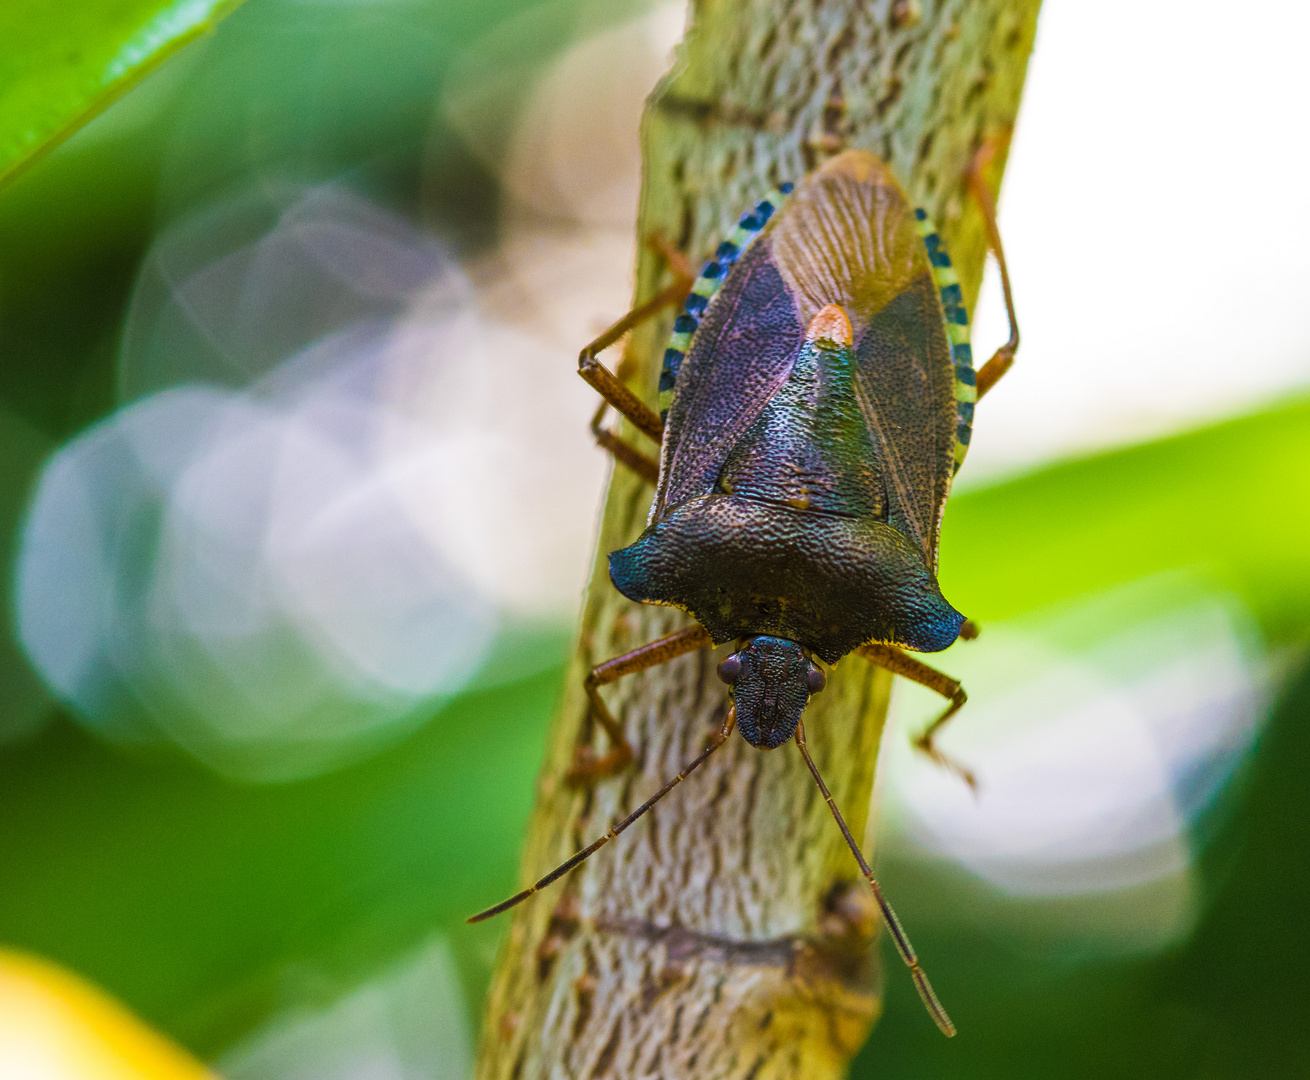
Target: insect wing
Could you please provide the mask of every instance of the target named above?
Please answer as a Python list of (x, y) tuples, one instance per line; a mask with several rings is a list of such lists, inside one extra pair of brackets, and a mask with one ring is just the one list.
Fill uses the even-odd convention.
[(659, 484), (649, 520), (656, 521), (670, 508), (712, 489), (731, 449), (786, 380), (803, 339), (806, 324), (800, 321), (794, 297), (773, 263), (767, 235), (748, 247), (706, 310), (679, 374), (665, 429)]

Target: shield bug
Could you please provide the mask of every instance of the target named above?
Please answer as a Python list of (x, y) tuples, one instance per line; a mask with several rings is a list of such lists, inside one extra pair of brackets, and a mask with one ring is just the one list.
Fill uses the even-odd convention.
[[(599, 694), (601, 686), (697, 649), (735, 641), (717, 673), (731, 688), (732, 706), (709, 746), (642, 806), (536, 884), (470, 920), (477, 921), (510, 908), (564, 875), (637, 820), (739, 729), (750, 745), (769, 750), (794, 740), (873, 893), (892, 938), (935, 1022), (947, 1036), (955, 1031), (807, 750), (802, 714), (810, 697), (824, 688), (827, 668), (851, 652), (942, 694), (950, 703), (915, 741), (920, 750), (973, 784), (973, 776), (938, 751), (933, 738), (967, 699), (959, 683), (908, 654), (939, 651), (977, 630), (943, 598), (936, 577), (940, 521), (951, 483), (969, 444), (975, 402), (1009, 368), (1018, 345), (1017, 324), (991, 197), (980, 176), (993, 147), (987, 143), (974, 162), (969, 185), (982, 206), (990, 246), (1001, 269), (1011, 337), (975, 376), (959, 280), (926, 212), (911, 207), (890, 169), (870, 152), (846, 151), (829, 160), (795, 190), (784, 184), (746, 214), (687, 289), (688, 273), (582, 350), (579, 372), (605, 399), (591, 424), (599, 443), (656, 487), (647, 527), (636, 542), (609, 555), (611, 581), (630, 600), (679, 607), (698, 623), (594, 667), (585, 683), (591, 711), (612, 742), (606, 755), (580, 754), (572, 778), (584, 782), (621, 769), (634, 758), (623, 731)], [(634, 325), (685, 294), (664, 359), (658, 416), (595, 358)], [(661, 446), (658, 464), (601, 424), (610, 405)]]

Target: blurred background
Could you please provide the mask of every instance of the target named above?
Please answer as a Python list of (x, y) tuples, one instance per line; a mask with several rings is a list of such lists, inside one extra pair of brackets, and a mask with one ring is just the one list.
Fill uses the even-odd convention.
[[(630, 0), (249, 0), (0, 191), (0, 545), (9, 618), (0, 634), (0, 946), (52, 959), (97, 984), (231, 1080), (443, 1080), (469, 1076), (480, 1007), (501, 925), (465, 926), (464, 916), (511, 890), (539, 757), (588, 568), (607, 465), (585, 431), (595, 399), (574, 373), (577, 348), (624, 312), (631, 294), (640, 104), (669, 64), (686, 15), (681, 4)], [(924, 1019), (908, 979), (888, 978), (886, 1014), (854, 1067), (855, 1077), (1034, 1076), (1310, 1076), (1295, 1018), (1310, 1006), (1310, 933), (1299, 902), (1310, 890), (1310, 333), (1310, 224), (1298, 65), (1310, 11), (1270, 0), (1243, 12), (1213, 3), (1046, 1), (1000, 208), (1025, 343), (1017, 366), (984, 408), (944, 526), (942, 588), (985, 632), (940, 658), (971, 698), (942, 744), (980, 774), (979, 798), (911, 754), (906, 737), (938, 709), (930, 693), (897, 684), (870, 826), (881, 873), (963, 1034), (947, 1044)], [(979, 349), (1005, 337), (999, 289), (989, 277), (976, 318)]]

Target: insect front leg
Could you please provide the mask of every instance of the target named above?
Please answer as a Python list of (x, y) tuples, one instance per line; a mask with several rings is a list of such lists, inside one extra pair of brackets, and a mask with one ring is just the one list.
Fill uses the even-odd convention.
[(663, 439), (663, 423), (660, 417), (626, 387), (621, 380), (597, 359), (598, 355), (615, 343), (625, 334), (670, 304), (679, 304), (685, 299), (695, 278), (684, 255), (669, 245), (653, 240), (652, 245), (664, 256), (674, 274), (674, 282), (631, 311), (583, 349), (579, 356), (579, 373), (603, 399), (591, 422), (590, 428), (598, 444), (639, 476), (653, 484), (658, 480), (658, 463), (602, 425), (606, 409), (612, 406), (658, 445)]
[(612, 748), (599, 757), (588, 747), (578, 747), (567, 781), (575, 785), (587, 785), (618, 772), (629, 765), (635, 756), (621, 725), (615, 718), (600, 695), (600, 688), (627, 676), (667, 662), (677, 657), (712, 645), (711, 637), (701, 626), (696, 625), (676, 632), (598, 665), (585, 677), (584, 686), (589, 700), (591, 714), (607, 734)]
[(1010, 329), (1009, 338), (976, 374), (976, 395), (979, 400), (1012, 366), (1020, 339), (1010, 280), (996, 217), (995, 201), (983, 178), (983, 173), (1008, 135), (1001, 137), (994, 137), (985, 141), (976, 153), (968, 178), (969, 189), (979, 204), (983, 214), (988, 244), (998, 264)]
[(967, 696), (960, 682), (925, 664), (898, 648), (878, 644), (860, 646), (854, 651), (874, 664), (922, 685), (948, 699), (950, 704), (913, 742), (915, 747), (935, 762), (959, 775), (973, 790), (977, 791), (977, 781), (972, 771), (936, 749), (934, 739), (966, 702)]

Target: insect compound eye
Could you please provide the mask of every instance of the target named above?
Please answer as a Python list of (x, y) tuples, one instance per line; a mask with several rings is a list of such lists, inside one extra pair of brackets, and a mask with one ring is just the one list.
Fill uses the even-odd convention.
[(741, 673), (742, 663), (738, 655), (734, 654), (727, 657), (718, 664), (717, 671), (718, 676), (725, 684), (734, 685)]
[(823, 690), (826, 685), (826, 675), (822, 670), (815, 666), (810, 666), (807, 676), (807, 685), (810, 693), (815, 694)]

